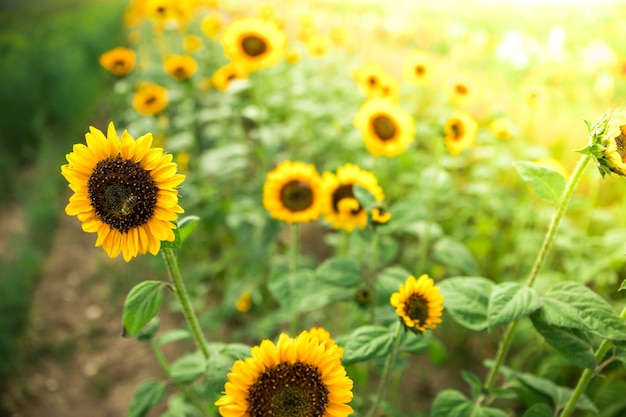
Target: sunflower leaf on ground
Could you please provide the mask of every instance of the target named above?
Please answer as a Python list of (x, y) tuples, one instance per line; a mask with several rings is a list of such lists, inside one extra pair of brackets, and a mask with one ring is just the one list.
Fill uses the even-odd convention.
[(150, 379), (142, 382), (136, 389), (131, 400), (126, 416), (129, 417), (143, 417), (147, 415), (149, 411), (161, 401), (165, 395), (167, 386), (165, 383)]
[(453, 277), (441, 281), (438, 285), (440, 292), (444, 297), (444, 306), (446, 311), (460, 324), (469, 329), (477, 331), (485, 330), (488, 326), (488, 313), (489, 299), (495, 283), (483, 277)]
[(161, 306), (163, 298), (163, 293), (162, 288), (167, 284), (163, 282), (150, 280), (141, 282), (131, 289), (125, 301), (122, 321), (124, 326), (126, 336), (131, 337), (136, 336), (143, 327), (153, 318), (157, 315)]
[(494, 286), (490, 296), (488, 308), (488, 325), (490, 329), (516, 321), (530, 314), (541, 307), (541, 301), (535, 290), (519, 283), (506, 282)]
[(559, 173), (545, 166), (535, 163), (527, 161), (516, 161), (514, 165), (521, 177), (533, 190), (539, 197), (553, 203), (558, 203), (566, 184), (566, 179)]

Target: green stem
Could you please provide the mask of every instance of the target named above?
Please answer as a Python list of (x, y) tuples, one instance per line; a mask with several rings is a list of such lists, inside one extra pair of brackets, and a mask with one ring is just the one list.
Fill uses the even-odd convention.
[(399, 320), (396, 326), (396, 330), (392, 340), (392, 352), (389, 354), (385, 363), (379, 384), (378, 391), (374, 402), (371, 406), (366, 415), (368, 417), (374, 417), (382, 399), (385, 395), (389, 374), (398, 352), (399, 343), (398, 343), (403, 325)]
[[(590, 369), (588, 368), (584, 370), (568, 402), (559, 417), (568, 417), (574, 410), (579, 399), (583, 395), (592, 379), (599, 370), (598, 366), (596, 369)], [(595, 358), (598, 363), (603, 359), (609, 349), (612, 345), (612, 340), (606, 339), (602, 341), (595, 354)], [(620, 315), (620, 320), (626, 320), (626, 308), (625, 306)]]
[[(575, 187), (591, 157), (590, 155), (583, 155), (574, 170), (564, 190), (541, 247), (526, 284), (528, 287), (532, 287), (534, 283), (549, 250), (552, 242)], [(485, 389), (490, 389), (493, 385), (510, 347), (516, 327), (518, 322), (513, 322), (508, 327), (499, 346), (494, 364), (489, 373), (485, 383)]]
[[(294, 295), (296, 291), (297, 285), (298, 256), (299, 254), (299, 223), (291, 223), (290, 226), (289, 259), (289, 284), (292, 296), (291, 299), (295, 299)], [(297, 334), (299, 325), (299, 313), (297, 312), (292, 316), (291, 325), (291, 333), (294, 337)]]
[(374, 235), (371, 242), (371, 251), (370, 268), (370, 272), (367, 283), (370, 300), (369, 307), (369, 320), (370, 324), (373, 324), (375, 320), (375, 310), (376, 304), (375, 300), (376, 294), (376, 275), (378, 264), (378, 256), (379, 234), (377, 229), (374, 230)]
[(181, 276), (175, 251), (170, 248), (163, 248), (162, 250), (171, 279), (174, 285), (175, 294), (181, 306), (185, 318), (188, 324), (193, 337), (198, 348), (201, 352), (205, 360), (209, 359), (208, 343), (203, 334), (196, 315), (191, 304), (190, 298)]

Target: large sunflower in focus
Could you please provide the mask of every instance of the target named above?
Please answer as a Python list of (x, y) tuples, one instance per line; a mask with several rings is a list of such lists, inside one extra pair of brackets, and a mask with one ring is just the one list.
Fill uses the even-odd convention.
[(385, 198), (383, 192), (377, 180), (373, 173), (364, 170), (353, 164), (348, 163), (337, 169), (336, 175), (330, 172), (324, 172), (323, 176), (324, 186), (327, 197), (325, 205), (324, 214), (325, 220), (331, 223), (331, 226), (336, 229), (343, 229), (347, 231), (351, 231), (356, 227), (363, 229), (367, 223), (367, 211), (360, 204), (354, 194), (353, 190), (353, 186), (357, 184), (365, 188), (374, 196), (377, 201), (381, 201)]
[(286, 44), (286, 38), (284, 33), (272, 22), (258, 18), (244, 18), (232, 22), (225, 30), (222, 40), (226, 56), (232, 60), (244, 63), (249, 71), (253, 71), (272, 66), (279, 62), (282, 58), (285, 52)]
[(407, 148), (408, 144), (414, 140), (415, 130), (415, 126), (412, 117), (400, 107), (389, 100), (383, 99), (369, 99), (361, 107), (354, 120), (354, 125), (361, 131), (361, 135), (369, 152), (376, 156), (383, 156), (392, 157), (400, 154)]
[(273, 170), (267, 174), (267, 179), (264, 185), (263, 194), (263, 204), (273, 218), (290, 223), (298, 223), (316, 220), (319, 216), (323, 206), (324, 194), (321, 178), (313, 165), (300, 162), (285, 161), (281, 163)]
[(178, 187), (186, 177), (176, 173), (177, 167), (172, 161), (172, 154), (163, 154), (162, 148), (152, 148), (152, 134), (147, 134), (135, 140), (126, 130), (119, 139), (114, 125), (110, 122), (106, 136), (99, 130), (92, 127), (86, 135), (87, 145), (79, 144), (74, 145), (73, 151), (66, 156), (68, 164), (61, 166), (61, 172), (74, 192), (65, 210), (68, 215), (77, 216), (84, 231), (98, 234), (95, 246), (101, 246), (110, 257), (117, 257), (121, 252), (126, 262), (137, 255), (148, 253), (157, 254), (163, 241), (173, 241), (175, 237), (172, 229), (176, 228), (177, 213), (182, 213), (183, 209), (178, 205)]
[(222, 417), (346, 417), (354, 412), (348, 404), (352, 399), (353, 382), (349, 379), (341, 362), (343, 350), (335, 344), (322, 340), (308, 332), (304, 331), (294, 339), (282, 334), (275, 345), (271, 340), (263, 340), (260, 345), (252, 348), (251, 357), (235, 362), (225, 385), (225, 393), (216, 403)]
[(473, 120), (471, 116), (463, 112), (456, 112), (447, 120), (444, 126), (444, 134), (445, 132), (444, 142), (451, 155), (457, 155), (467, 148), (473, 145), (477, 131), (477, 123)]
[(428, 329), (434, 329), (440, 323), (443, 309), (443, 296), (439, 294), (439, 289), (434, 285), (434, 281), (427, 275), (423, 275), (416, 279), (412, 276), (408, 277), (404, 285), (400, 284), (398, 292), (392, 294), (390, 300), (391, 305), (396, 308), (397, 315), (402, 319), (405, 326), (415, 331), (424, 332)]

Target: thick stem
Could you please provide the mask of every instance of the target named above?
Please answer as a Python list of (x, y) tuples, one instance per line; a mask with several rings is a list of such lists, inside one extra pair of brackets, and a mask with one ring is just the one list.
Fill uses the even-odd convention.
[(376, 397), (366, 416), (369, 417), (374, 417), (379, 406), (385, 394), (388, 379), (390, 371), (397, 355), (399, 344), (399, 338), (403, 325), (399, 320), (397, 324), (395, 333), (393, 337), (391, 352), (387, 357), (380, 380)]
[[(289, 284), (292, 297), (291, 295), (292, 300), (295, 299), (294, 295), (297, 288), (297, 274), (298, 266), (299, 244), (299, 223), (291, 223), (290, 226), (289, 259)], [(290, 329), (293, 336), (297, 335), (299, 324), (299, 314), (297, 311), (292, 317)]]
[(196, 345), (201, 352), (205, 360), (209, 359), (208, 343), (200, 327), (199, 322), (191, 304), (190, 298), (183, 281), (178, 264), (177, 258), (174, 250), (170, 248), (163, 248), (162, 250), (173, 285), (174, 283), (175, 294), (181, 306), (183, 313), (196, 344)]

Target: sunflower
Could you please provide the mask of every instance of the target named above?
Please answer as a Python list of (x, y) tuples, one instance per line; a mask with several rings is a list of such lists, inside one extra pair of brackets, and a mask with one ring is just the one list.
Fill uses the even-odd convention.
[(416, 85), (423, 85), (430, 79), (432, 70), (432, 61), (429, 55), (425, 51), (417, 50), (407, 56), (404, 61), (403, 68), (403, 78), (407, 81)]
[(323, 206), (324, 194), (321, 177), (313, 165), (299, 162), (284, 161), (276, 166), (276, 168), (267, 174), (267, 178), (263, 190), (263, 204), (272, 217), (290, 223), (300, 223), (315, 220), (319, 217)]
[(133, 98), (132, 104), (136, 111), (143, 115), (149, 116), (158, 114), (166, 108), (168, 104), (168, 96), (167, 89), (161, 86), (154, 84), (148, 84), (140, 87)]
[(337, 46), (343, 46), (347, 45), (349, 36), (349, 32), (346, 27), (341, 26), (337, 26), (330, 29), (330, 37), (333, 43)]
[(182, 45), (184, 50), (191, 53), (199, 51), (202, 47), (203, 46), (202, 39), (198, 36), (191, 34), (187, 34), (183, 39), (183, 43)]
[(498, 139), (505, 140), (509, 139), (512, 135), (512, 125), (510, 121), (506, 118), (501, 117), (495, 119), (489, 123), (488, 128), (491, 133)]
[(87, 145), (74, 144), (73, 151), (66, 156), (68, 163), (60, 168), (74, 193), (64, 211), (69, 215), (79, 217), (84, 231), (98, 234), (95, 246), (101, 246), (110, 257), (117, 257), (121, 252), (126, 262), (139, 254), (149, 253), (158, 254), (162, 241), (173, 241), (175, 236), (172, 230), (176, 228), (177, 213), (182, 213), (183, 209), (178, 205), (178, 187), (186, 177), (176, 173), (176, 164), (172, 163), (172, 154), (163, 154), (162, 148), (152, 148), (152, 134), (146, 134), (136, 140), (125, 130), (120, 138), (111, 122), (106, 135), (92, 126), (86, 136)]
[(243, 80), (248, 79), (248, 72), (241, 63), (231, 62), (221, 67), (212, 75), (211, 80), (213, 85), (217, 90), (222, 91), (226, 91), (230, 85), (233, 80)]
[(330, 42), (328, 38), (318, 35), (312, 35), (306, 42), (306, 48), (308, 53), (310, 57), (319, 58), (325, 56), (328, 52), (330, 48)]
[(473, 80), (467, 76), (458, 74), (449, 78), (446, 83), (446, 93), (451, 102), (456, 105), (466, 105), (472, 103), (477, 98), (477, 89)]
[(226, 28), (222, 39), (225, 55), (234, 61), (240, 61), (245, 64), (249, 71), (253, 71), (272, 66), (281, 60), (284, 54), (286, 46), (286, 38), (284, 33), (272, 22), (257, 18), (243, 18), (233, 22)]
[(337, 173), (325, 172), (323, 176), (324, 187), (327, 197), (323, 211), (325, 220), (331, 223), (331, 226), (336, 229), (343, 229), (347, 231), (351, 231), (356, 227), (363, 229), (367, 223), (367, 212), (360, 204), (354, 195), (353, 190), (353, 186), (357, 184), (365, 188), (374, 196), (377, 201), (381, 201), (385, 198), (383, 192), (377, 180), (373, 173), (366, 171), (353, 164), (348, 163), (337, 169)]
[(354, 412), (348, 404), (352, 399), (353, 382), (347, 375), (341, 361), (343, 352), (340, 348), (305, 331), (293, 339), (282, 333), (276, 344), (269, 340), (262, 341), (260, 345), (252, 348), (251, 357), (236, 361), (227, 377), (224, 395), (215, 403), (219, 408), (219, 413), (224, 417), (345, 417)]
[(371, 221), (374, 226), (378, 226), (386, 224), (391, 220), (392, 214), (384, 209), (382, 206), (376, 206), (371, 211)]
[(404, 285), (399, 285), (399, 292), (393, 293), (390, 298), (391, 305), (396, 308), (396, 314), (402, 319), (405, 326), (415, 331), (424, 332), (428, 329), (433, 329), (440, 323), (443, 309), (443, 296), (439, 294), (439, 289), (434, 284), (434, 282), (428, 275), (424, 274), (417, 279), (413, 276), (409, 276)]
[(527, 106), (531, 109), (537, 109), (543, 107), (547, 104), (548, 99), (548, 95), (545, 89), (538, 85), (534, 84), (530, 84), (522, 87), (522, 93)]
[(176, 28), (188, 22), (193, 17), (194, 9), (194, 5), (192, 1), (170, 0), (146, 0), (144, 7), (144, 11), (145, 15), (164, 27), (169, 28)]
[(411, 116), (404, 110), (396, 104), (389, 100), (383, 99), (368, 99), (361, 107), (355, 117), (354, 124), (361, 132), (362, 137), (368, 150), (372, 155), (392, 157), (401, 154), (414, 139), (415, 131), (415, 125)]
[(222, 28), (222, 20), (217, 13), (212, 13), (207, 15), (202, 19), (201, 24), (201, 29), (205, 36), (209, 38), (214, 38), (218, 36)]
[(474, 143), (477, 131), (477, 123), (467, 113), (461, 112), (456, 112), (447, 120), (444, 126), (444, 130), (445, 136), (444, 141), (451, 155), (457, 155)]
[(354, 73), (354, 78), (360, 90), (368, 97), (372, 96), (377, 89), (378, 91), (382, 79), (388, 76), (385, 70), (380, 65), (373, 63), (368, 63), (358, 67)]
[(595, 124), (591, 132), (594, 135), (593, 140), (592, 155), (596, 158), (599, 169), (603, 176), (607, 173), (614, 173), (621, 176), (626, 176), (626, 109), (619, 109), (607, 113)]
[(286, 57), (286, 61), (290, 64), (294, 64), (300, 61), (301, 57), (301, 53), (296, 49), (290, 49), (287, 53)]
[(119, 77), (129, 74), (134, 69), (136, 58), (135, 52), (131, 49), (123, 47), (117, 47), (102, 54), (99, 59), (99, 62), (102, 67), (111, 73)]
[(194, 59), (187, 55), (172, 55), (167, 57), (164, 63), (164, 68), (165, 72), (174, 78), (180, 81), (186, 80), (193, 76), (197, 72), (198, 66)]
[(252, 307), (252, 296), (250, 292), (251, 291), (244, 291), (241, 295), (237, 302), (236, 301), (235, 307), (238, 311), (244, 313), (249, 311)]

